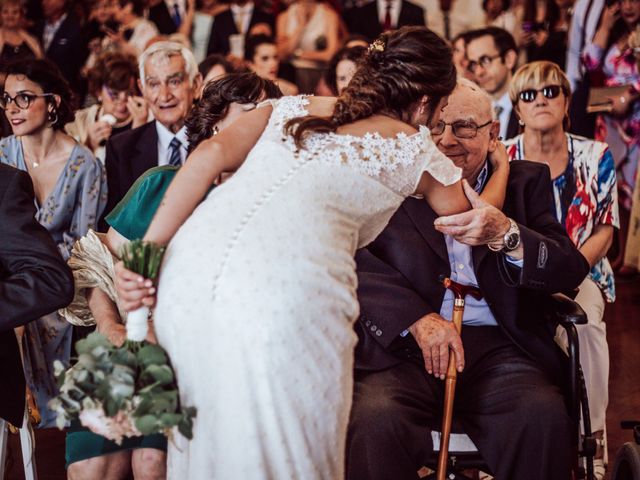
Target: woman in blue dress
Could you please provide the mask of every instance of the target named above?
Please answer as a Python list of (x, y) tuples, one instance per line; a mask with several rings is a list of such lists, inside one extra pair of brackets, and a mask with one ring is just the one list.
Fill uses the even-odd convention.
[[(64, 125), (73, 119), (70, 88), (56, 66), (47, 60), (28, 59), (18, 61), (7, 66), (6, 86), (0, 102), (14, 134), (0, 141), (0, 161), (30, 173), (34, 186), (38, 220), (49, 232), (56, 243), (62, 257), (66, 260), (75, 241), (94, 228), (105, 207), (107, 194), (106, 179), (102, 166), (86, 148), (64, 133)], [(55, 416), (47, 407), (48, 400), (58, 393), (52, 367), (55, 358), (68, 363), (71, 348), (72, 328), (56, 311), (26, 325), (22, 339), (24, 363), (28, 385), (34, 395), (42, 417), (39, 427), (47, 427), (55, 425)]]

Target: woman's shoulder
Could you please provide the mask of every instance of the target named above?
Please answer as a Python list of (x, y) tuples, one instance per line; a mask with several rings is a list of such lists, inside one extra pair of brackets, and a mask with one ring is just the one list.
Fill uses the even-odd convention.
[(71, 158), (69, 163), (72, 169), (88, 174), (92, 174), (96, 176), (99, 176), (103, 174), (103, 166), (102, 164), (87, 147), (79, 143), (71, 137), (68, 138), (72, 141), (72, 143), (70, 156)]

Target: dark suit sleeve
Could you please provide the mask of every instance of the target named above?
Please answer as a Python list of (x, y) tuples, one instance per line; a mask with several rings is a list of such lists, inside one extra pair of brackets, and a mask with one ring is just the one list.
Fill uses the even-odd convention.
[(360, 303), (361, 313), (359, 321), (363, 330), (368, 330), (371, 336), (386, 349), (399, 335), (416, 321), (433, 310), (412, 287), (402, 274), (388, 263), (374, 255), (370, 249), (366, 248), (358, 251), (356, 256), (358, 279), (358, 298)]
[(228, 52), (223, 51), (225, 50), (224, 31), (224, 25), (222, 25), (221, 16), (215, 16), (213, 24), (211, 30), (207, 51), (207, 55), (216, 54), (221, 54), (226, 55)]
[(8, 331), (69, 304), (73, 297), (73, 279), (70, 271), (60, 256), (56, 247), (48, 232), (35, 220), (35, 210), (32, 184), (27, 173), (17, 171), (9, 181), (7, 188), (0, 200), (0, 262), (6, 275), (0, 282), (0, 331)]
[(507, 285), (516, 286), (552, 293), (574, 289), (584, 280), (589, 271), (588, 262), (575, 246), (566, 233), (564, 227), (557, 221), (552, 212), (554, 203), (549, 168), (542, 168), (531, 190), (523, 192), (528, 211), (527, 225), (518, 224), (524, 251), (524, 264), (521, 270), (515, 270), (506, 260), (504, 255), (500, 255), (499, 268), (502, 277)]

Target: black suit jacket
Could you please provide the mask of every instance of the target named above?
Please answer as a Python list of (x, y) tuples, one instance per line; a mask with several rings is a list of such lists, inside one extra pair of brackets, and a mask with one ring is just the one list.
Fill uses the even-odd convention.
[[(70, 84), (73, 90), (77, 93), (81, 83), (79, 73), (87, 58), (89, 53), (87, 44), (84, 40), (82, 29), (80, 23), (71, 13), (66, 18), (62, 23), (56, 33), (48, 49), (44, 52), (46, 57), (58, 66), (64, 76)], [(45, 24), (44, 19), (36, 24), (35, 34), (42, 44)]]
[(25, 403), (25, 382), (18, 347), (13, 329), (70, 304), (73, 297), (73, 279), (70, 271), (61, 257), (49, 233), (37, 222), (32, 183), (28, 174), (0, 163), (0, 251), (0, 417), (17, 426), (21, 426)]
[[(363, 35), (371, 41), (378, 37), (382, 32), (376, 0), (359, 7), (355, 7), (345, 10), (343, 17), (350, 33)], [(397, 28), (405, 26), (425, 26), (425, 21), (424, 10), (418, 6), (405, 0), (402, 0)]]
[[(541, 304), (550, 293), (575, 289), (590, 271), (587, 261), (578, 251), (552, 213), (550, 174), (547, 166), (527, 161), (512, 163), (504, 209), (504, 213), (519, 224), (524, 252), (524, 264), (521, 270), (506, 262), (503, 254), (491, 252), (486, 246), (473, 247), (472, 254), (474, 269), (481, 291), (499, 325), (512, 340), (559, 383), (566, 359), (553, 340), (554, 330), (541, 316)], [(437, 215), (424, 200), (409, 198), (402, 205), (381, 235), (371, 244), (357, 253), (359, 287), (357, 292), (362, 313), (356, 327), (360, 340), (356, 349), (356, 369), (380, 370), (394, 365), (415, 354), (418, 348), (411, 335), (400, 337), (401, 333), (421, 317), (431, 312), (439, 313), (445, 291), (438, 277), (442, 274), (448, 276), (451, 272), (444, 235), (435, 230), (433, 223)]]
[[(230, 54), (229, 36), (235, 34), (239, 33), (236, 26), (231, 9), (229, 9), (218, 14), (214, 18), (207, 51), (207, 55), (215, 53), (218, 54), (226, 55)], [(253, 11), (249, 25), (249, 30), (255, 25), (261, 23), (265, 23), (271, 26), (272, 29), (275, 33), (275, 24), (273, 16), (254, 5)]]
[(113, 136), (108, 140), (106, 145), (105, 164), (108, 187), (108, 201), (105, 210), (105, 215), (109, 213), (124, 196), (139, 176), (149, 169), (158, 166), (158, 139), (155, 120), (139, 127)]
[(170, 35), (176, 32), (178, 28), (174, 22), (172, 17), (164, 1), (160, 1), (159, 3), (149, 8), (148, 13), (148, 19), (154, 23), (162, 35)]

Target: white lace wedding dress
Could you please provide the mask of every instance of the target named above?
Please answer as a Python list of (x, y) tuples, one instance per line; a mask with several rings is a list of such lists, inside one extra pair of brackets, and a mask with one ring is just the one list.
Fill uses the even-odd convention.
[(310, 138), (305, 149), (297, 152), (292, 138), (284, 136), (283, 127), (288, 119), (307, 114), (305, 97), (286, 97), (276, 102), (267, 128), (240, 170), (229, 180), (213, 191), (179, 230), (168, 247), (161, 275), (155, 321), (159, 341), (168, 351), (176, 371), (183, 404), (198, 407), (192, 442), (178, 436), (169, 448), (169, 478), (176, 479), (252, 480), (257, 479), (341, 479), (343, 475), (345, 436), (352, 395), (352, 358), (356, 338), (352, 326), (358, 314), (354, 252), (376, 238), (405, 197), (413, 192), (424, 170), (446, 185), (460, 179), (460, 171), (436, 149), (426, 128), (414, 135), (385, 139), (374, 133), (363, 137), (319, 133)]

